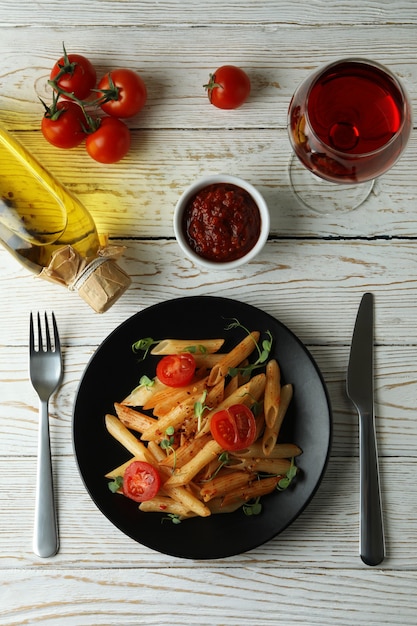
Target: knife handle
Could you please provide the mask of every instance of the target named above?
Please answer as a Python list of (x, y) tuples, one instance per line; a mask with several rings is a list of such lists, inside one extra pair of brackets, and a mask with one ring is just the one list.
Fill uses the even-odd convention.
[(384, 559), (385, 553), (384, 531), (382, 511), (377, 449), (374, 416), (369, 414), (360, 414), (360, 421), (360, 547), (360, 555), (363, 562), (368, 565), (373, 566), (378, 565)]

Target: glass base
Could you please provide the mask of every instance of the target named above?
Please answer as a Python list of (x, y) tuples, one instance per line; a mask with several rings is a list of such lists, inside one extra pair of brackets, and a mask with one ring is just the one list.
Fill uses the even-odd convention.
[(292, 188), (299, 202), (315, 212), (322, 215), (346, 212), (352, 211), (360, 206), (368, 197), (373, 187), (374, 181), (372, 180), (364, 183), (356, 184), (339, 184), (326, 181), (315, 175), (302, 164), (294, 153), (291, 157), (289, 167), (289, 174)]

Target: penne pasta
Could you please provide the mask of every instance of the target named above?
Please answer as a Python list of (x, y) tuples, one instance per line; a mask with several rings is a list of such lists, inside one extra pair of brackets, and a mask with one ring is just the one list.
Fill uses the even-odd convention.
[(260, 333), (257, 331), (253, 331), (234, 347), (230, 352), (225, 354), (221, 360), (211, 370), (208, 381), (209, 386), (216, 384), (221, 378), (226, 376), (231, 368), (236, 367), (250, 355), (254, 350), (259, 339)]
[(245, 458), (235, 459), (231, 464), (232, 469), (239, 469), (245, 471), (258, 472), (281, 475), (285, 474), (289, 469), (292, 462), (288, 459), (284, 458), (270, 459), (262, 457), (263, 458)]
[(224, 356), (222, 353), (204, 353), (206, 354), (198, 353), (193, 353), (193, 355), (196, 365), (197, 370), (201, 369), (206, 371), (211, 370), (213, 366), (217, 364)]
[(183, 505), (187, 509), (202, 517), (208, 517), (211, 513), (210, 509), (200, 500), (188, 490), (182, 486), (167, 485), (165, 482), (164, 487), (164, 491), (175, 500)]
[(276, 443), (282, 423), (293, 395), (293, 388), (291, 384), (287, 384), (282, 387), (281, 392), (281, 396), (278, 414), (275, 421), (271, 427), (266, 426), (263, 436), (263, 452), (265, 456), (269, 456), (271, 453)]
[(114, 407), (116, 411), (117, 416), (124, 425), (128, 428), (137, 432), (141, 433), (155, 423), (155, 419), (128, 406), (119, 403), (115, 403)]
[(111, 435), (139, 460), (148, 462), (152, 464), (155, 462), (154, 457), (144, 444), (123, 425), (118, 418), (108, 413), (105, 417), (105, 424), (108, 431)]
[(181, 403), (176, 406), (168, 413), (164, 415), (145, 431), (142, 434), (141, 439), (144, 441), (148, 441), (155, 440), (159, 441), (164, 438), (166, 430), (171, 427), (175, 428), (180, 426), (183, 421), (194, 414), (194, 405), (197, 400), (197, 396), (189, 398), (187, 401)]
[[(264, 458), (290, 458), (298, 456), (302, 453), (301, 449), (297, 445), (290, 443), (281, 443), (275, 445), (272, 451)], [(254, 444), (242, 450), (233, 453), (234, 456), (239, 457), (264, 457), (262, 441), (257, 439)]]
[(171, 514), (176, 515), (183, 519), (195, 516), (197, 514), (188, 508), (182, 503), (168, 496), (156, 496), (152, 499), (139, 504), (139, 509), (144, 512), (163, 512), (167, 514)]
[(151, 384), (140, 384), (120, 403), (129, 406), (144, 406), (147, 401), (155, 394), (159, 392), (162, 389), (167, 387), (156, 377), (151, 381)]
[(223, 451), (221, 447), (215, 440), (210, 439), (206, 444), (196, 455), (196, 456), (183, 466), (174, 471), (173, 475), (168, 480), (163, 487), (169, 486), (174, 486), (184, 485), (190, 482), (198, 473), (201, 470), (217, 456)]
[(201, 392), (207, 385), (208, 377), (203, 377), (202, 379), (193, 381), (192, 383), (184, 387), (177, 388), (164, 386), (165, 387), (156, 393), (144, 404), (143, 409), (148, 410), (153, 409), (154, 415), (161, 416), (174, 406), (182, 401), (186, 400), (191, 396)]
[(216, 497), (221, 497), (234, 490), (243, 487), (247, 485), (256, 478), (256, 473), (247, 473), (239, 471), (235, 472), (226, 471), (222, 474), (220, 473), (214, 478), (203, 485), (200, 490), (200, 494), (204, 502), (211, 500)]
[[(236, 404), (243, 404), (249, 407), (259, 400), (264, 390), (265, 382), (265, 374), (262, 373), (255, 376), (246, 383), (235, 390), (216, 407), (216, 412), (230, 407)], [(211, 416), (215, 411), (211, 411), (205, 424), (198, 436), (205, 434), (210, 431), (210, 426)]]
[(216, 339), (202, 339), (190, 340), (172, 339), (173, 338), (162, 340), (155, 346), (151, 349), (151, 354), (160, 356), (164, 355), (177, 354), (184, 352), (190, 352), (194, 355), (212, 353), (218, 352), (224, 343), (224, 339), (220, 338)]
[(189, 440), (177, 449), (171, 452), (168, 456), (164, 456), (159, 462), (160, 466), (172, 468), (180, 468), (193, 459), (208, 442), (212, 438), (208, 433), (205, 437), (195, 438), (190, 441)]
[(265, 395), (264, 393), (264, 410), (265, 420), (267, 427), (271, 428), (278, 418), (281, 388), (280, 379), (280, 370), (276, 360), (272, 359), (267, 363), (266, 368)]
[[(139, 489), (144, 488), (143, 477), (154, 473), (153, 482), (156, 490), (147, 493), (148, 499), (138, 505), (141, 512), (162, 512), (184, 519), (195, 516), (207, 517), (214, 513), (232, 512), (252, 499), (257, 499), (274, 490), (282, 477), (293, 478), (293, 459), (303, 452), (295, 443), (277, 443), (280, 430), (293, 394), (292, 384), (281, 385), (280, 367), (276, 359), (262, 361), (263, 370), (254, 375), (248, 364), (248, 359), (259, 341), (260, 333), (254, 330), (227, 353), (220, 352), (224, 339), (194, 340), (165, 339), (152, 350), (153, 355), (175, 354), (189, 350), (194, 356), (197, 367), (193, 382), (180, 388), (163, 385), (156, 376), (150, 385), (139, 385), (123, 400), (114, 404), (116, 415), (105, 414), (105, 425), (110, 435), (122, 445), (131, 456), (128, 460), (106, 473), (105, 478), (114, 481), (123, 476), (131, 463), (138, 461), (149, 463), (152, 467), (132, 467), (123, 489), (113, 482), (110, 488), (135, 499), (136, 491), (130, 494), (132, 473)], [(216, 417), (216, 424), (212, 423), (212, 416), (234, 405), (243, 405), (252, 410), (242, 418), (243, 409), (238, 407)], [(235, 451), (237, 444), (251, 443), (243, 449)], [(231, 368), (239, 370), (237, 375), (228, 376)]]
[(265, 478), (254, 481), (253, 483), (241, 489), (239, 488), (223, 497), (223, 505), (227, 506), (231, 504), (236, 500), (246, 502), (252, 499), (260, 497), (269, 493), (276, 487), (281, 477), (274, 477)]

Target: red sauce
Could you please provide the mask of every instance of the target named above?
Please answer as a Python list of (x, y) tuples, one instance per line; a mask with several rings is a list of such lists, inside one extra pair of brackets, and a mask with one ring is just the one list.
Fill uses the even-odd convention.
[(228, 183), (217, 183), (205, 187), (192, 197), (184, 211), (183, 226), (188, 243), (193, 251), (205, 259), (218, 262), (229, 262), (240, 258), (245, 255), (253, 248), (259, 237), (261, 224), (259, 209), (250, 194), (242, 188)]

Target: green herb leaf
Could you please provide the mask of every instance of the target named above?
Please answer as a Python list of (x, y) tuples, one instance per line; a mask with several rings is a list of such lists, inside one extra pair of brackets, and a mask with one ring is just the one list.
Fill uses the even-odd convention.
[(174, 457), (174, 462), (172, 470), (172, 473), (174, 473), (176, 466), (176, 451), (173, 445), (175, 441), (175, 437), (174, 436), (175, 430), (173, 426), (169, 426), (164, 433), (169, 437), (161, 440), (160, 445), (161, 449), (165, 450), (167, 454), (173, 453)]
[(203, 345), (199, 344), (197, 345), (191, 345), (185, 348), (183, 352), (188, 352), (192, 354), (196, 354), (197, 352), (201, 354), (206, 354), (207, 352), (207, 348)]
[(145, 359), (152, 345), (159, 343), (159, 341), (155, 341), (151, 336), (146, 338), (139, 339), (139, 340), (132, 344), (132, 351), (135, 353), (143, 352), (142, 357), (141, 355), (141, 360)]
[(178, 514), (169, 513), (169, 514), (161, 519), (161, 523), (163, 523), (165, 521), (170, 521), (174, 524), (180, 524), (182, 520)]
[(244, 514), (248, 516), (258, 515), (261, 513), (262, 509), (262, 505), (260, 501), (260, 500), (259, 496), (255, 501), (251, 503), (251, 502), (246, 503), (242, 506)]
[(288, 488), (292, 481), (295, 477), (297, 473), (297, 468), (294, 462), (294, 458), (292, 458), (290, 467), (287, 472), (285, 476), (279, 481), (277, 485), (277, 489), (282, 491)]
[(143, 375), (140, 379), (139, 383), (141, 387), (142, 386), (149, 387), (147, 388), (154, 386), (155, 382), (155, 380), (150, 378), (146, 375)]
[[(249, 365), (241, 368), (229, 368), (228, 374), (233, 377), (240, 373), (244, 376), (250, 376), (254, 369), (262, 367), (268, 359), (272, 348), (273, 338), (271, 333), (268, 329), (266, 332), (268, 338), (263, 340), (261, 346), (256, 341), (255, 344), (258, 353), (258, 357), (255, 363)], [(227, 331), (236, 328), (242, 328), (250, 336), (250, 331), (239, 322), (236, 318), (232, 318), (233, 320), (226, 328)]]
[(113, 492), (111, 493), (116, 493), (123, 485), (123, 477), (121, 476), (117, 476), (114, 480), (108, 483), (109, 490)]
[(218, 456), (219, 465), (210, 477), (206, 480), (205, 480), (201, 482), (206, 483), (214, 479), (222, 468), (223, 467), (229, 463), (229, 456), (228, 452), (224, 451)]
[(202, 393), (201, 399), (194, 404), (194, 413), (198, 420), (197, 429), (198, 433), (201, 429), (201, 424), (202, 416), (204, 412), (206, 409), (210, 410), (210, 407), (209, 407), (204, 404), (207, 396), (207, 390), (204, 390), (203, 395)]

